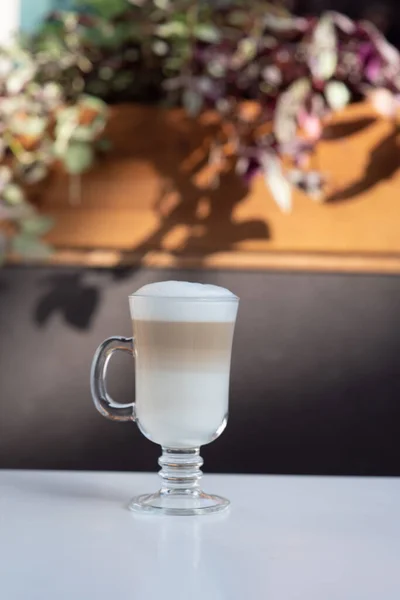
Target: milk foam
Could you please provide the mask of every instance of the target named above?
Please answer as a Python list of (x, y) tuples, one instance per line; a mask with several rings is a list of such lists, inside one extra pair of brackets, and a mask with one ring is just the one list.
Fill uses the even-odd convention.
[(225, 288), (209, 284), (174, 281), (166, 281), (149, 284), (142, 287), (130, 297), (130, 306), (132, 319), (162, 321), (187, 322), (235, 322), (238, 305), (238, 298), (231, 292)]
[(179, 298), (198, 298), (202, 299), (220, 297), (237, 298), (234, 294), (227, 289), (216, 285), (178, 281), (170, 281), (158, 282), (146, 285), (137, 290), (134, 295)]

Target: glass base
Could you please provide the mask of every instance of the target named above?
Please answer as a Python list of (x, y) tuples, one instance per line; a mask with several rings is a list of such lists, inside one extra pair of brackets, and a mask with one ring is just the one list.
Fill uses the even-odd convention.
[(202, 476), (201, 468), (203, 461), (199, 454), (199, 448), (185, 449), (175, 449), (162, 447), (163, 453), (159, 460), (161, 468), (159, 474), (162, 480), (161, 490), (153, 494), (146, 494), (133, 498), (129, 505), (129, 509), (135, 512), (183, 516), (201, 515), (221, 512), (227, 509), (230, 503), (227, 499), (219, 496), (206, 494), (200, 489), (199, 482)]
[(154, 494), (146, 494), (133, 498), (129, 505), (129, 509), (136, 512), (182, 516), (190, 516), (208, 514), (220, 512), (226, 510), (230, 504), (228, 500), (222, 497), (214, 495), (209, 495), (201, 491), (194, 494), (178, 493), (164, 493), (160, 491)]

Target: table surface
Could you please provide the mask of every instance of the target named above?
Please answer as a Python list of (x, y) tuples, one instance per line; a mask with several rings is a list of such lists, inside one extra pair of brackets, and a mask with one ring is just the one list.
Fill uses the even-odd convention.
[(0, 599), (5, 600), (240, 600), (244, 598), (270, 600), (398, 600), (400, 596), (400, 479), (208, 475), (203, 480), (205, 490), (222, 494), (232, 499), (232, 506), (227, 514), (195, 517), (138, 516), (128, 511), (125, 506), (132, 495), (155, 490), (158, 484), (156, 475), (129, 473), (94, 473), (3, 471), (0, 475)]

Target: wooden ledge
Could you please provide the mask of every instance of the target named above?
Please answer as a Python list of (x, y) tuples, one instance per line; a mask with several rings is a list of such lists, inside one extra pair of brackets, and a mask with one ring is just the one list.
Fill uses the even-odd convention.
[[(292, 253), (288, 252), (276, 253), (223, 252), (205, 256), (177, 256), (169, 252), (151, 251), (140, 255), (134, 252), (122, 252), (113, 250), (58, 249), (47, 261), (33, 261), (27, 264), (40, 265), (78, 266), (98, 268), (133, 267), (173, 268), (180, 269), (200, 269), (265, 270), (327, 272), (392, 274), (400, 274), (400, 255), (358, 255), (354, 254), (342, 255), (323, 253)], [(15, 257), (11, 257), (7, 264), (25, 264)]]

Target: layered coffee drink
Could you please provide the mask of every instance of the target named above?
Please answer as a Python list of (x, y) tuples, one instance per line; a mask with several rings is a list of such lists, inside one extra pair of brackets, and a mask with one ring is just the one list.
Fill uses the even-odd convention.
[(210, 442), (220, 434), (226, 425), (228, 410), (229, 379), (232, 342), (238, 304), (236, 296), (226, 289), (215, 286), (172, 281), (146, 285), (129, 298), (135, 342), (136, 374), (136, 416), (139, 427), (149, 439), (167, 448), (195, 448)]
[[(223, 431), (227, 422), (229, 381), (232, 341), (239, 299), (228, 290), (216, 286), (170, 281), (144, 286), (129, 298), (134, 337), (110, 336), (99, 345), (93, 359), (90, 378), (93, 401), (98, 411), (104, 416), (115, 421), (136, 422), (146, 437), (162, 446), (162, 455), (159, 460), (162, 485), (158, 492), (136, 496), (129, 504), (130, 509), (136, 512), (171, 515), (199, 515), (224, 511), (229, 505), (229, 500), (220, 496), (202, 492), (200, 485), (203, 461), (200, 455), (200, 447), (216, 439)], [(136, 388), (135, 398), (131, 402), (121, 403), (111, 397), (107, 389), (107, 370), (113, 354), (122, 352), (135, 358)]]

